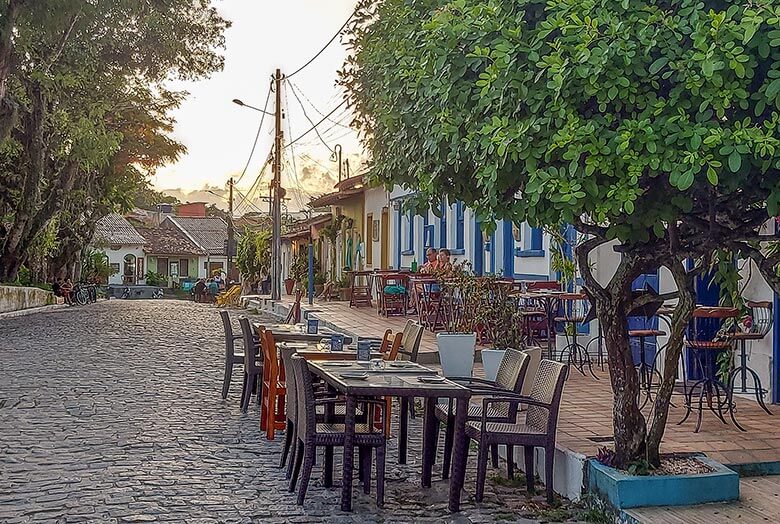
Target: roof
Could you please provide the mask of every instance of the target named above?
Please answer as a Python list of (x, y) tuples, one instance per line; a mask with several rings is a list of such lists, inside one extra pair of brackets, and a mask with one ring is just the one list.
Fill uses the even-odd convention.
[(363, 187), (360, 188), (350, 189), (325, 194), (312, 200), (309, 205), (314, 208), (319, 207), (338, 204), (339, 201), (362, 195), (364, 191)]
[(188, 238), (180, 229), (174, 228), (161, 228), (137, 228), (139, 233), (147, 240), (144, 246), (144, 252), (148, 255), (206, 255), (207, 253)]
[(357, 175), (345, 179), (335, 184), (334, 188), (341, 191), (352, 189), (358, 189), (364, 185), (364, 179), (363, 175)]
[(181, 229), (189, 238), (193, 242), (200, 248), (209, 254), (214, 255), (226, 255), (225, 250), (227, 238), (227, 225), (225, 221), (218, 217), (190, 217), (168, 216), (165, 221), (169, 221)]
[(145, 240), (132, 225), (129, 221), (119, 214), (113, 213), (98, 220), (93, 239), (94, 243), (106, 245), (143, 245)]
[(281, 236), (284, 239), (292, 240), (291, 239), (307, 237), (311, 234), (311, 228), (318, 225), (328, 223), (332, 221), (332, 213), (325, 213), (295, 223), (290, 225), (287, 233)]

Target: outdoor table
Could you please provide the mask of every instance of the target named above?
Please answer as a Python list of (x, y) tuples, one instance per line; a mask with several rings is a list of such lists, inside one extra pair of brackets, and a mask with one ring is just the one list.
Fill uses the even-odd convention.
[(352, 504), (352, 482), (354, 463), (354, 443), (356, 408), (359, 397), (384, 397), (389, 396), (409, 398), (419, 397), (426, 399), (423, 432), (422, 478), (421, 483), (423, 487), (431, 487), (433, 459), (436, 445), (435, 419), (435, 406), (438, 398), (456, 399), (456, 407), (453, 460), (453, 471), (450, 478), (449, 493), (449, 510), (456, 513), (460, 508), (460, 495), (464, 482), (468, 443), (465, 437), (465, 425), (471, 391), (467, 388), (447, 380), (440, 383), (423, 383), (418, 380), (419, 374), (389, 372), (385, 371), (369, 372), (369, 379), (352, 379), (342, 377), (338, 368), (330, 368), (323, 362), (309, 361), (309, 369), (334, 389), (345, 396), (346, 401), (345, 428), (345, 440), (343, 450), (343, 465), (341, 509), (350, 512)]
[[(584, 301), (587, 301), (587, 296), (583, 293), (575, 293), (566, 292), (558, 294), (559, 305), (563, 304), (562, 316), (554, 316), (554, 322), (560, 322), (566, 324), (572, 324), (573, 328), (570, 341), (568, 332), (565, 334), (567, 346), (561, 349), (559, 355), (562, 362), (564, 353), (568, 350), (568, 362), (584, 376), (586, 364), (589, 372), (593, 378), (598, 379), (592, 368), (592, 363), (587, 348), (578, 342), (578, 325), (584, 322), (586, 315)], [(579, 302), (581, 307), (577, 307)], [(572, 303), (567, 305), (566, 302)]]
[[(253, 322), (252, 324), (256, 332), (259, 334), (261, 328), (269, 330), (273, 333), (275, 342), (297, 341), (318, 343), (323, 339), (329, 338), (334, 332), (325, 328), (320, 328), (317, 334), (312, 334), (306, 333), (306, 326), (298, 324), (294, 325), (288, 324), (278, 324), (278, 325)], [(344, 340), (345, 346), (353, 343), (352, 337), (345, 335)]]
[[(278, 348), (294, 349), (295, 353), (303, 357), (308, 360), (357, 360), (357, 354), (356, 348), (344, 347), (343, 351), (331, 351), (327, 345), (312, 341), (288, 341), (277, 343)], [(379, 359), (383, 358), (383, 354), (378, 352), (372, 352), (370, 358), (373, 359)]]
[[(407, 302), (409, 291), (407, 274), (403, 274), (395, 271), (380, 271), (375, 274), (375, 280), (377, 289), (378, 313), (387, 316), (391, 314), (397, 314), (406, 315), (407, 309)], [(403, 287), (406, 291), (402, 293), (385, 293), (385, 289), (389, 286), (396, 286)]]
[(552, 360), (556, 360), (553, 350), (554, 328), (554, 318), (559, 307), (561, 299), (570, 294), (565, 292), (552, 290), (546, 290), (542, 291), (531, 291), (514, 293), (514, 296), (520, 300), (525, 300), (540, 304), (547, 323), (547, 345), (548, 357)]

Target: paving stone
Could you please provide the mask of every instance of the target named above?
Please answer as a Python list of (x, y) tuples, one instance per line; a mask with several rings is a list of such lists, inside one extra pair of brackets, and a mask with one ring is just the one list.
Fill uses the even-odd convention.
[(278, 463), (283, 437), (269, 442), (259, 428), (259, 407), (253, 402), (247, 415), (239, 412), (240, 365), (236, 368), (227, 401), (221, 398), (224, 344), (217, 307), (180, 301), (136, 301), (110, 300), (83, 307), (65, 308), (46, 313), (0, 319), (0, 522), (179, 522), (198, 523), (233, 522), (366, 522), (492, 522), (520, 516), (525, 498), (522, 490), (502, 490), (488, 483), (485, 503), (477, 507), (472, 499), (474, 472), (469, 470), (462, 514), (451, 516), (446, 512), (447, 484), (436, 472), (432, 489), (419, 488), (421, 416), (411, 422), (409, 465), (396, 465), (396, 440), (389, 442), (386, 507), (378, 509), (373, 495), (365, 495), (355, 481), (354, 513), (339, 512), (340, 489), (323, 489), (316, 469), (304, 506), (297, 506)]

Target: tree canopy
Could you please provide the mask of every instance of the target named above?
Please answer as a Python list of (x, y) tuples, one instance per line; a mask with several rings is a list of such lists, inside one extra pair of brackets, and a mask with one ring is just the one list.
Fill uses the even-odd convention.
[[(229, 25), (206, 0), (174, 0), (163, 2), (148, 0), (47, 0), (39, 2), (10, 0), (0, 7), (0, 95), (3, 103), (0, 115), (7, 133), (0, 137), (0, 215), (9, 226), (0, 232), (0, 280), (11, 280), (28, 257), (35, 239), (55, 217), (62, 215), (60, 240), (75, 239), (81, 247), (88, 239), (95, 220), (109, 211), (123, 210), (132, 204), (136, 192), (147, 186), (147, 175), (158, 166), (177, 157), (185, 148), (168, 136), (174, 123), (169, 112), (180, 104), (186, 94), (169, 91), (165, 83), (172, 78), (194, 79), (203, 77), (222, 67), (223, 59), (217, 50), (224, 45), (223, 30)], [(62, 253), (65, 259), (73, 265), (73, 253)]]
[[(460, 200), (473, 207), (484, 225), (496, 218), (547, 226), (570, 223), (589, 238), (577, 248), (578, 264), (604, 330), (615, 402), (614, 422), (618, 465), (646, 456), (657, 464), (683, 335), (694, 304), (692, 276), (682, 265), (686, 257), (705, 262), (723, 249), (753, 259), (775, 290), (780, 290), (777, 268), (780, 256), (761, 227), (780, 211), (780, 1), (767, 0), (745, 3), (692, 0), (415, 0), (362, 0), (348, 33), (353, 50), (340, 76), (372, 157), (368, 176), (377, 182), (411, 188), (419, 208), (441, 199)], [(638, 274), (667, 266), (677, 284), (679, 300), (670, 331), (663, 378), (649, 429), (637, 403), (638, 381), (628, 341), (626, 315), (638, 303), (631, 295), (631, 284)], [(591, 268), (588, 252), (610, 241), (617, 241), (620, 264), (608, 283), (598, 281)]]

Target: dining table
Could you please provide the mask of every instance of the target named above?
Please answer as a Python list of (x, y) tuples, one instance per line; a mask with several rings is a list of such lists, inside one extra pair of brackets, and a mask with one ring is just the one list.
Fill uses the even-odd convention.
[(345, 440), (343, 448), (343, 461), (341, 507), (342, 511), (351, 511), (356, 413), (356, 408), (360, 398), (373, 397), (425, 398), (425, 412), (423, 422), (423, 440), (421, 485), (430, 488), (436, 447), (436, 425), (435, 408), (438, 398), (449, 398), (456, 403), (454, 428), (453, 470), (449, 482), (449, 498), (448, 507), (451, 512), (458, 512), (460, 508), (460, 496), (464, 484), (468, 444), (465, 434), (465, 426), (471, 392), (468, 388), (436, 375), (430, 370), (416, 364), (412, 366), (391, 366), (390, 362), (385, 369), (374, 370), (368, 367), (364, 378), (353, 378), (354, 375), (345, 374), (342, 368), (323, 361), (309, 360), (308, 365), (311, 372), (344, 397), (346, 404), (344, 423), (345, 427)]
[(552, 360), (556, 360), (553, 347), (555, 335), (555, 325), (554, 320), (560, 305), (561, 301), (571, 294), (566, 292), (554, 290), (539, 290), (537, 291), (515, 291), (510, 294), (518, 300), (533, 305), (538, 305), (546, 320), (547, 334), (547, 348), (548, 358)]
[[(254, 329), (259, 334), (262, 328), (269, 330), (273, 333), (275, 342), (308, 342), (317, 343), (324, 339), (329, 338), (334, 332), (326, 328), (320, 327), (317, 333), (307, 333), (305, 324), (271, 324), (256, 322), (252, 322)], [(344, 344), (348, 345), (353, 343), (353, 337), (346, 335), (344, 337)]]
[[(294, 349), (295, 353), (310, 361), (357, 361), (357, 348), (350, 346), (344, 346), (343, 350), (337, 351), (332, 351), (329, 344), (316, 341), (283, 341), (277, 343), (277, 347), (287, 349)], [(378, 352), (370, 352), (370, 359), (383, 359), (383, 354)]]

